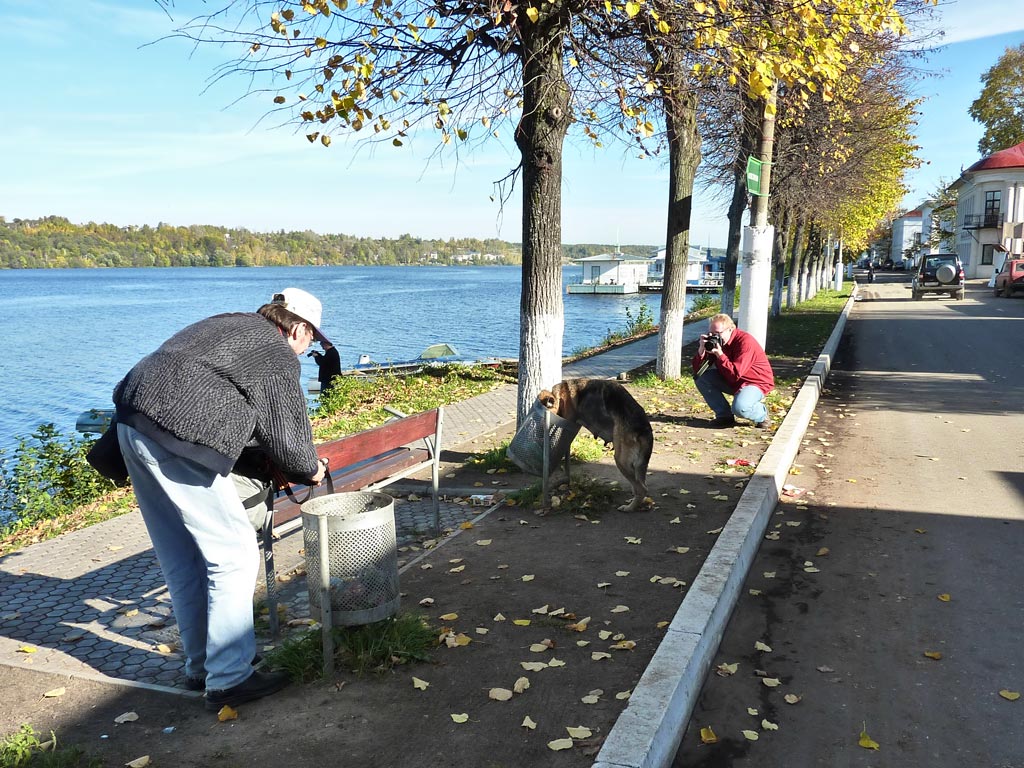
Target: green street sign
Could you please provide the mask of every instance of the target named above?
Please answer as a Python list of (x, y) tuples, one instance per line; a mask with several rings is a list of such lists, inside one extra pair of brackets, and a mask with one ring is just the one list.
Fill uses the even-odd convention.
[(762, 161), (761, 161), (752, 156), (748, 160), (746, 170), (746, 180), (748, 192), (752, 195), (757, 196), (762, 196), (761, 185)]

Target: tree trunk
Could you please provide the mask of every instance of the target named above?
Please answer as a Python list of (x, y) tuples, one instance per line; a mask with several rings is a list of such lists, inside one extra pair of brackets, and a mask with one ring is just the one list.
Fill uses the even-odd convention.
[(561, 194), (563, 144), (569, 122), (569, 90), (563, 75), (562, 58), (562, 22), (557, 12), (549, 12), (533, 23), (522, 26), (523, 74), (523, 114), (516, 132), (516, 142), (521, 152), (523, 173), (522, 283), (521, 291), (517, 413), (517, 424), (522, 424), (532, 407), (538, 391), (560, 381), (564, 325), (564, 314), (561, 290)]
[(696, 122), (697, 97), (694, 93), (677, 90), (665, 103), (667, 134), (669, 150), (669, 201), (667, 221), (665, 271), (661, 306), (657, 374), (661, 379), (678, 379), (682, 369), (682, 348), (686, 298), (686, 276), (688, 259), (694, 178), (701, 159), (699, 134)]
[(775, 274), (774, 275), (771, 311), (771, 317), (781, 316), (786, 266), (786, 256), (788, 241), (792, 226), (793, 215), (792, 208), (787, 207), (781, 218), (781, 225), (776, 229), (773, 256)]
[(732, 199), (728, 211), (728, 231), (723, 289), (721, 299), (721, 311), (732, 316), (736, 302), (737, 270), (741, 240), (743, 215), (747, 208), (748, 197), (746, 189), (746, 176), (745, 165), (738, 160), (734, 170), (734, 182)]
[(796, 229), (793, 237), (790, 254), (789, 279), (787, 294), (787, 308), (792, 308), (799, 302), (799, 286), (802, 268), (802, 251), (807, 223), (807, 213), (801, 213), (797, 220)]

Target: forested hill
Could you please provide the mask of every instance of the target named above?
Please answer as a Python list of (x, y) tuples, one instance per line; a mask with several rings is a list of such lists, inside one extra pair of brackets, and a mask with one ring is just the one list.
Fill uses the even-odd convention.
[[(310, 231), (262, 233), (206, 225), (176, 226), (121, 226), (91, 223), (79, 226), (60, 216), (34, 220), (16, 219), (9, 221), (0, 215), (0, 268), (36, 268), (197, 266), (382, 265), (449, 264), (521, 264), (521, 245), (494, 239), (480, 240), (471, 238), (432, 240), (403, 235), (396, 239), (374, 239), (341, 234), (322, 235)], [(567, 245), (562, 247), (564, 259), (574, 259), (615, 249), (607, 245)], [(651, 255), (654, 246), (623, 246), (623, 252), (644, 256)]]

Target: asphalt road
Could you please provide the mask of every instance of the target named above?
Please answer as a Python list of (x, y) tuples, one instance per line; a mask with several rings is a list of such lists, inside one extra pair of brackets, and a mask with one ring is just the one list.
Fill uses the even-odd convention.
[[(969, 282), (966, 301), (931, 296), (912, 302), (906, 275), (880, 272), (855, 308), (791, 480), (800, 495), (779, 505), (722, 642), (715, 665), (739, 663), (734, 675), (709, 674), (676, 759), (678, 767), (895, 766), (902, 768), (1024, 768), (1024, 305), (1024, 298), (996, 299), (980, 281)], [(711, 727), (718, 742), (702, 743), (700, 728)], [(859, 744), (862, 730), (878, 745), (874, 750)], [(1000, 690), (1023, 694), (1016, 702), (1001, 697)], [(758, 640), (771, 650), (755, 650)]]

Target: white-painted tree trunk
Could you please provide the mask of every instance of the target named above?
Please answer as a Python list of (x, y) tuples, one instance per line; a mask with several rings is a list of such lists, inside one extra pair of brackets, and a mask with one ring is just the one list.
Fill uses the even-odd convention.
[[(538, 355), (520, 355), (518, 370), (517, 425), (521, 425), (533, 407), (540, 390), (550, 387), (562, 380), (562, 353), (564, 322), (564, 314), (560, 310), (556, 313), (531, 316), (524, 313), (520, 317), (520, 349), (536, 350)], [(563, 307), (559, 301), (557, 311)]]
[(682, 367), (682, 348), (683, 342), (685, 310), (675, 309), (671, 310), (663, 310), (661, 314), (658, 356), (659, 366), (658, 375), (664, 379), (679, 378)]
[(744, 227), (743, 234), (742, 260), (743, 265), (739, 311), (738, 326), (755, 337), (763, 348), (766, 342), (772, 268), (772, 250), (774, 238), (774, 226), (768, 225), (763, 227)]

